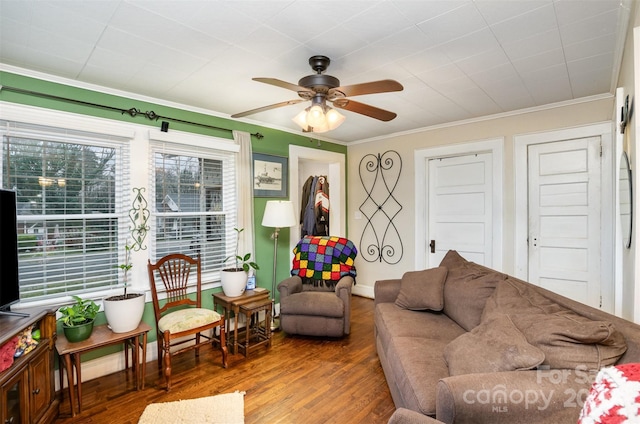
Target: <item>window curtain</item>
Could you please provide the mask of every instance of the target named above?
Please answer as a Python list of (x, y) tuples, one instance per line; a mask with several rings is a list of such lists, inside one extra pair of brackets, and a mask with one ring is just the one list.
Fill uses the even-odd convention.
[(233, 136), (234, 140), (240, 147), (240, 151), (238, 157), (238, 198), (240, 207), (238, 211), (238, 228), (245, 228), (241, 235), (239, 252), (250, 252), (252, 260), (255, 260), (254, 227), (254, 204), (253, 200), (252, 155), (251, 136), (249, 132), (233, 131)]

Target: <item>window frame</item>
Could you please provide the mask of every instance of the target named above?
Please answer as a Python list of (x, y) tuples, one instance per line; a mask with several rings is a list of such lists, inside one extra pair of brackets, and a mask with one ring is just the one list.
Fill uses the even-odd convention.
[[(115, 168), (113, 184), (114, 190), (112, 201), (114, 210), (93, 214), (86, 211), (79, 213), (42, 213), (31, 215), (22, 215), (18, 211), (18, 222), (24, 224), (30, 222), (41, 222), (46, 229), (48, 222), (63, 221), (77, 221), (90, 222), (96, 219), (104, 219), (115, 221), (116, 235), (109, 238), (109, 243), (117, 247), (107, 251), (108, 256), (117, 256), (116, 262), (120, 262), (120, 241), (126, 228), (122, 213), (124, 205), (128, 198), (127, 192), (130, 166), (128, 149), (131, 133), (103, 134), (95, 132), (93, 127), (89, 131), (81, 125), (77, 125), (73, 128), (57, 125), (57, 122), (46, 122), (46, 119), (32, 119), (27, 122), (7, 116), (0, 116), (0, 134), (2, 146), (11, 138), (25, 140), (23, 145), (28, 146), (31, 139), (38, 142), (68, 144), (74, 146), (85, 146), (112, 149), (114, 153), (113, 164)], [(115, 277), (106, 279), (99, 287), (83, 290), (83, 283), (78, 283), (89, 275), (99, 275), (99, 269), (85, 260), (75, 261), (65, 261), (65, 274), (69, 271), (72, 275), (80, 271), (80, 276), (71, 278), (76, 284), (65, 287), (65, 291), (58, 294), (47, 294), (47, 291), (55, 291), (56, 281), (47, 281), (43, 286), (42, 293), (33, 297), (23, 297), (24, 291), (20, 293), (21, 298), (17, 305), (17, 309), (23, 306), (29, 307), (44, 304), (58, 303), (62, 299), (68, 302), (72, 294), (81, 294), (86, 293), (87, 297), (96, 298), (121, 286), (117, 272)], [(3, 146), (0, 163), (0, 178), (4, 178), (5, 168), (5, 159)], [(46, 249), (48, 245), (48, 237), (44, 237), (42, 249)], [(55, 259), (55, 254), (50, 254), (46, 264)], [(82, 249), (84, 252), (88, 248), (83, 239)], [(50, 271), (44, 267), (41, 272), (45, 275)], [(37, 281), (28, 281), (28, 286), (33, 286)], [(12, 183), (2, 181), (2, 185), (7, 186)], [(36, 268), (30, 271), (40, 272)]]
[[(103, 137), (112, 137), (124, 140), (133, 140), (136, 136), (136, 130), (129, 125), (125, 125), (117, 121), (77, 114), (68, 112), (52, 110), (34, 106), (23, 105), (0, 101), (0, 120), (6, 122), (19, 125), (55, 128), (61, 131), (81, 132), (97, 134)], [(70, 303), (73, 299), (67, 295), (37, 300), (23, 300), (11, 306), (13, 311), (27, 308), (58, 306), (63, 303)], [(111, 289), (92, 293), (90, 297), (95, 300), (99, 300), (106, 295), (112, 293)], [(5, 166), (2, 164), (0, 160), (0, 166)], [(0, 176), (2, 171), (0, 168)]]
[[(156, 228), (156, 221), (158, 217), (165, 214), (157, 211), (155, 207), (156, 188), (155, 183), (155, 152), (162, 152), (186, 156), (196, 157), (200, 159), (225, 160), (234, 160), (234, 173), (236, 182), (239, 169), (238, 165), (240, 146), (231, 140), (174, 131), (167, 133), (155, 130), (149, 130), (149, 169), (148, 173), (149, 183), (150, 227)], [(226, 246), (236, 246), (236, 233), (232, 229), (238, 225), (238, 215), (237, 210), (241, 207), (238, 184), (234, 182), (233, 196), (234, 212), (231, 216), (228, 210), (225, 215), (233, 218), (225, 221), (226, 231), (224, 235)], [(220, 270), (205, 271), (203, 268), (202, 277), (202, 288), (207, 289), (220, 286)], [(157, 260), (157, 245), (156, 232), (152, 230), (149, 234), (150, 251), (149, 256), (151, 261)], [(210, 215), (209, 211), (201, 211), (202, 216)], [(191, 289), (195, 283), (194, 278), (189, 284)], [(227, 247), (227, 254), (234, 249)], [(184, 215), (178, 211), (177, 215)], [(224, 185), (224, 175), (222, 183)]]

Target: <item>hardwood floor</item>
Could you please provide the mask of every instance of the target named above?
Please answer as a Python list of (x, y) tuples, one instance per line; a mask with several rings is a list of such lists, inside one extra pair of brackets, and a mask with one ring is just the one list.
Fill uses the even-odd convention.
[(277, 423), (288, 424), (341, 423), (386, 423), (395, 409), (375, 350), (373, 330), (373, 300), (353, 295), (351, 335), (343, 339), (329, 339), (290, 336), (278, 331), (274, 334), (271, 349), (257, 350), (246, 360), (242, 354), (230, 355), (228, 369), (221, 368), (221, 355), (219, 351), (206, 348), (201, 350), (199, 360), (192, 351), (176, 357), (173, 364), (172, 390), (168, 393), (163, 389), (163, 382), (155, 361), (148, 363), (144, 391), (135, 391), (132, 373), (123, 371), (83, 383), (83, 412), (71, 419), (68, 392), (64, 392), (64, 398), (56, 424), (77, 423), (136, 423), (147, 404), (208, 396), (236, 391), (245, 391), (245, 424)]

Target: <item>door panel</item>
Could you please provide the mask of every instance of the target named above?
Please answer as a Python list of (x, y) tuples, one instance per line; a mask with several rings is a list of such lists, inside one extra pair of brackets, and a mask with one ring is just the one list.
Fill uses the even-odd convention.
[(448, 250), (456, 250), (468, 260), (489, 266), (492, 256), (492, 183), (492, 157), (490, 153), (483, 153), (455, 157), (432, 159), (428, 161), (428, 231), (429, 239), (435, 241), (435, 253), (427, 253), (427, 267), (437, 267)]
[(601, 181), (600, 166), (600, 140), (598, 136), (580, 139), (530, 145), (528, 149), (529, 205), (529, 281), (533, 283), (584, 303), (598, 307), (600, 302), (600, 189)]

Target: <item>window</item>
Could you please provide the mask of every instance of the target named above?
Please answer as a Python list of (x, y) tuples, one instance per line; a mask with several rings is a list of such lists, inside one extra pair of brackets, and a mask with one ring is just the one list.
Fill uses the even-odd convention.
[(123, 209), (129, 179), (127, 139), (47, 127), (2, 123), (2, 145), (1, 180), (3, 188), (16, 189), (18, 202), (18, 240), (21, 301), (36, 300), (104, 290), (118, 285), (118, 251), (122, 237), (126, 238), (127, 224)]
[(237, 221), (236, 183), (235, 170), (235, 153), (214, 148), (201, 148), (193, 146), (164, 144), (152, 144), (153, 192), (155, 212), (155, 222), (151, 226), (151, 231), (155, 239), (153, 256), (157, 259), (169, 253), (182, 253), (192, 256), (201, 255), (203, 279), (211, 281), (222, 267), (224, 259), (233, 254), (235, 246), (235, 235), (233, 231)]

